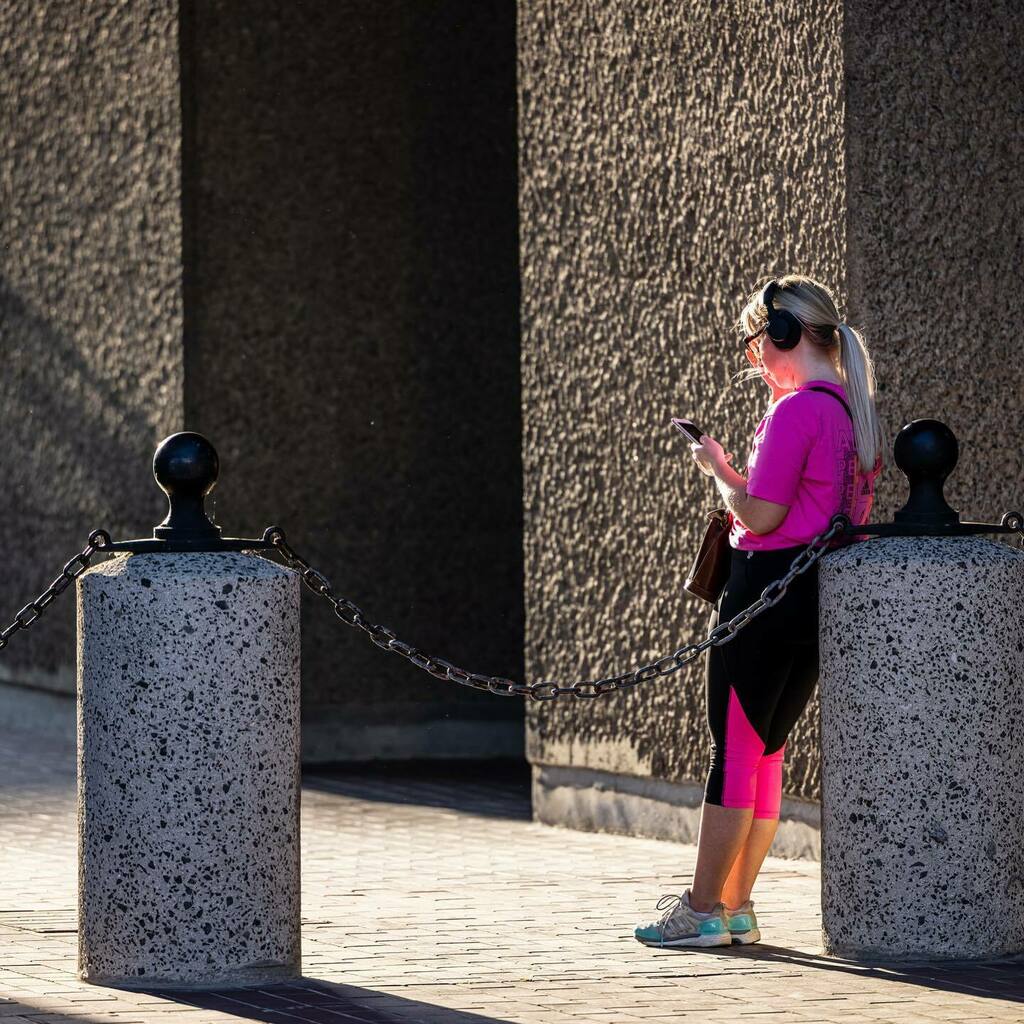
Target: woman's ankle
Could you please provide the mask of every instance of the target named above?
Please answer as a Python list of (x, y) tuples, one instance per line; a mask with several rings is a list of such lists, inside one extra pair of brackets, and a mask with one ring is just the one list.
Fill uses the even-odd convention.
[(714, 909), (718, 901), (698, 900), (691, 891), (689, 898), (689, 904), (691, 909), (699, 913), (707, 913)]
[(723, 894), (722, 901), (728, 911), (736, 911), (748, 901), (750, 897), (748, 893), (743, 899), (735, 900)]

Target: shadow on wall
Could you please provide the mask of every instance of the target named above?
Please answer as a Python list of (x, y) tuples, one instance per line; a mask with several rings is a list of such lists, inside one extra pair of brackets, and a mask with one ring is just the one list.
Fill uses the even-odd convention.
[[(166, 500), (152, 479), (151, 464), (154, 445), (171, 416), (180, 414), (180, 405), (168, 398), (168, 387), (177, 388), (175, 367), (153, 364), (150, 353), (137, 351), (114, 337), (88, 350), (88, 339), (75, 340), (16, 290), (9, 279), (0, 277), (0, 336), (4, 341), (4, 372), (0, 379), (0, 429), (6, 442), (5, 483), (0, 499), (0, 511), (9, 537), (1, 613), (5, 625), (27, 601), (38, 596), (72, 555), (83, 548), (91, 530), (102, 526), (116, 538), (149, 534), (166, 513)], [(19, 633), (0, 664), (0, 680), (28, 684), (66, 694), (74, 692), (75, 604), (73, 591), (67, 591), (48, 608), (39, 626)]]
[[(0, 335), (5, 341), (5, 374), (0, 378), (0, 418), (8, 444), (7, 481), (13, 476), (21, 486), (4, 490), (2, 509), (7, 515), (30, 514), (33, 518), (65, 523), (83, 509), (98, 510), (113, 528), (137, 528), (142, 517), (123, 512), (137, 507), (137, 503), (118, 498), (121, 488), (153, 508), (157, 523), (163, 517), (166, 500), (152, 479), (151, 463), (159, 417), (146, 415), (139, 405), (122, 401), (122, 393), (139, 390), (138, 369), (101, 358), (93, 363), (84, 357), (77, 342), (65, 335), (0, 277)], [(61, 499), (67, 489), (74, 488), (74, 502)], [(100, 361), (109, 364), (109, 374), (98, 371)], [(158, 378), (158, 367), (148, 366), (148, 370)], [(110, 489), (116, 479), (118, 490)]]

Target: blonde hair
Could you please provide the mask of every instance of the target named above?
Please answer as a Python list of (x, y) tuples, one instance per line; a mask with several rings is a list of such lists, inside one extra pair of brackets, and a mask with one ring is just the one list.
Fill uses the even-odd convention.
[[(809, 343), (833, 363), (842, 379), (853, 416), (854, 432), (860, 467), (868, 473), (880, 458), (884, 444), (881, 427), (875, 404), (875, 378), (873, 361), (861, 333), (843, 321), (831, 292), (823, 285), (804, 275), (791, 274), (776, 278), (768, 277), (751, 293), (735, 324), (742, 337), (752, 335), (766, 325), (768, 314), (762, 299), (765, 287), (773, 278), (780, 286), (773, 299), (773, 308), (791, 312), (802, 324), (801, 342)], [(734, 380), (743, 381), (761, 376), (756, 367), (747, 367), (736, 374)], [(763, 344), (773, 344), (762, 333)]]

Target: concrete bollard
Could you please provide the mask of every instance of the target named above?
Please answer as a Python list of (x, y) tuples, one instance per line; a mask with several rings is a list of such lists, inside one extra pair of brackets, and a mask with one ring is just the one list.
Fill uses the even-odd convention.
[[(121, 553), (83, 573), (78, 579), (79, 899), (79, 977), (85, 981), (123, 988), (196, 988), (260, 984), (300, 976), (300, 687), (299, 576), (245, 550), (172, 551)], [(165, 529), (162, 544), (176, 541)]]
[(1024, 641), (1024, 553), (980, 537), (892, 536), (868, 540), (831, 552), (819, 562), (820, 697), (822, 736), (822, 924), (825, 952), (849, 958), (886, 960), (984, 958), (1024, 951)]

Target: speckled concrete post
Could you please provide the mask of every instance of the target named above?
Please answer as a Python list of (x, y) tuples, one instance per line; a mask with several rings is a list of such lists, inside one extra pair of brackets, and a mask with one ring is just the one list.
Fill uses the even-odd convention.
[(992, 957), (1024, 950), (1024, 565), (1024, 553), (983, 537), (876, 537), (826, 555), (820, 563), (820, 691), (822, 738), (822, 888), (823, 936), (826, 953), (850, 958), (896, 960)]
[(300, 717), (299, 578), (296, 574), (248, 552), (122, 554), (83, 573), (78, 582), (79, 894), (79, 976), (86, 981), (118, 987), (202, 987), (251, 984), (294, 977), (300, 974), (299, 765)]

